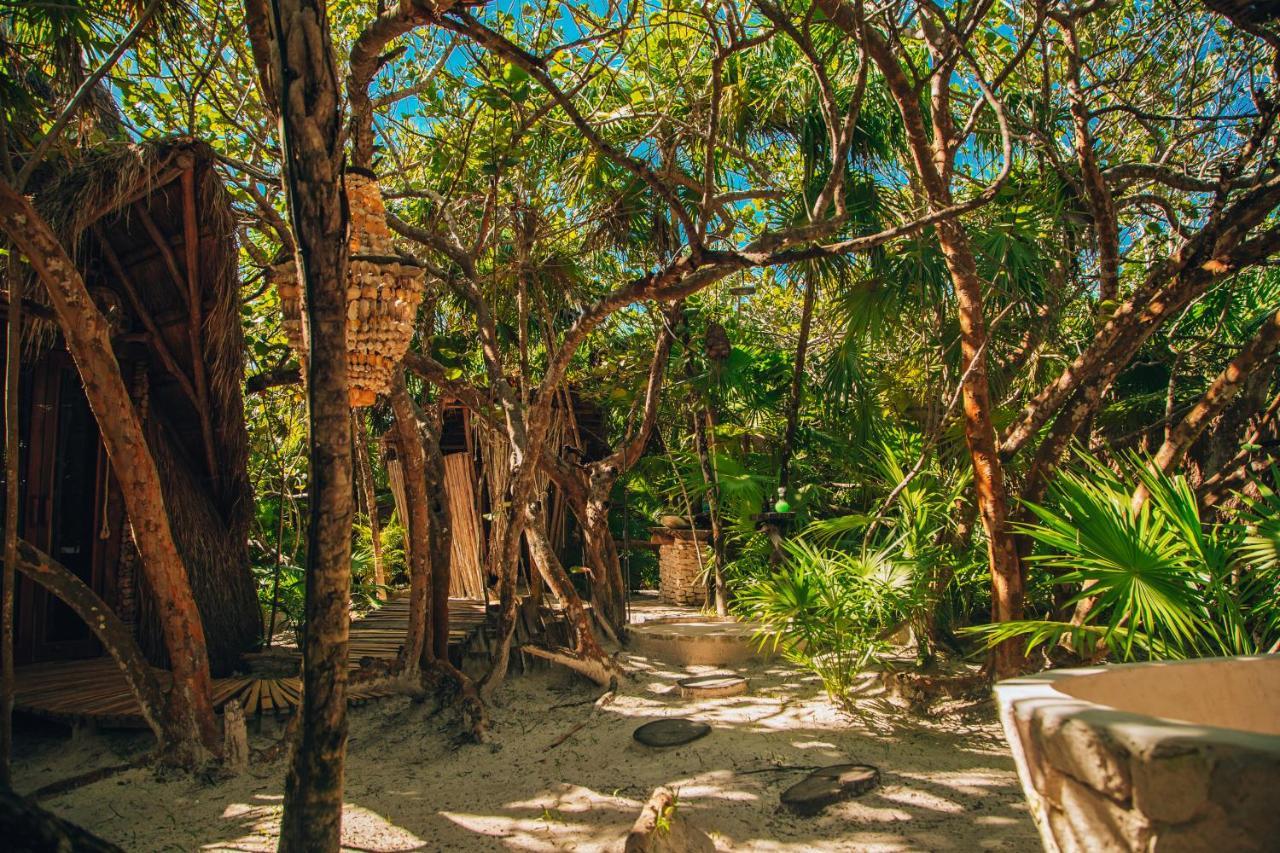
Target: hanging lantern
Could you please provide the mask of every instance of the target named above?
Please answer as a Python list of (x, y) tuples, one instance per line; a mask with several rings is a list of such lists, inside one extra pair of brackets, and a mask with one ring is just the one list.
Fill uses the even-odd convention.
[[(389, 391), (392, 375), (407, 350), (413, 335), (417, 310), (423, 298), (423, 271), (415, 263), (395, 253), (381, 192), (374, 174), (353, 168), (344, 175), (350, 216), (348, 233), (350, 257), (347, 278), (347, 332), (349, 400), (353, 409), (373, 405), (378, 394)], [(284, 317), (284, 330), (305, 374), (305, 355), (308, 350), (302, 319), (303, 314), (302, 293), (292, 258), (272, 266), (269, 272), (277, 288)]]

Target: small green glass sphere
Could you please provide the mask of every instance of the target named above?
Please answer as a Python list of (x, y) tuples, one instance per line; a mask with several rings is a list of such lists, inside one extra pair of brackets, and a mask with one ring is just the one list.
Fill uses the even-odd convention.
[(791, 511), (791, 506), (784, 497), (779, 497), (775, 503), (774, 508), (777, 513), (787, 513)]

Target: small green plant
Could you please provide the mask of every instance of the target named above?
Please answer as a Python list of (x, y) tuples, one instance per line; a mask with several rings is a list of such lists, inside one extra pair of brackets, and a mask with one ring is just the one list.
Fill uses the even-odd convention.
[(677, 790), (672, 792), (671, 802), (665, 806), (656, 817), (655, 826), (655, 833), (660, 836), (671, 832), (673, 822), (678, 812), (679, 804), (679, 792)]
[(762, 624), (758, 642), (781, 651), (787, 659), (816, 673), (833, 700), (851, 711), (850, 691), (857, 675), (888, 645), (883, 636), (903, 621), (914, 605), (917, 594), (911, 564), (897, 557), (897, 541), (878, 549), (866, 548), (853, 552), (817, 545), (801, 538), (785, 542), (786, 559), (777, 572), (751, 582), (738, 598), (738, 607), (748, 616)]

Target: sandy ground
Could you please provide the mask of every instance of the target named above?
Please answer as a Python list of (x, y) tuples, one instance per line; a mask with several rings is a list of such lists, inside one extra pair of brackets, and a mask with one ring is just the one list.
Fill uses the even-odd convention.
[[(638, 675), (607, 707), (593, 711), (594, 688), (548, 668), (510, 679), (494, 709), (491, 743), (457, 745), (455, 713), (429, 702), (392, 699), (352, 710), (343, 843), (354, 851), (615, 850), (654, 787), (665, 784), (678, 788), (680, 808), (724, 850), (775, 851), (1038, 851), (1039, 843), (1019, 790), (1013, 765), (989, 706), (931, 720), (914, 719), (870, 696), (855, 719), (838, 713), (813, 680), (783, 664), (763, 664), (737, 669), (751, 681), (747, 695), (705, 700), (682, 700), (674, 681), (710, 667), (680, 668), (633, 656), (625, 659)], [(135, 770), (50, 800), (44, 806), (133, 851), (206, 850), (271, 851), (278, 827), (285, 764), (279, 761), (221, 781), (160, 777), (152, 770)], [(20, 728), (15, 772), (21, 791), (119, 761), (149, 744), (149, 736), (105, 733), (68, 737), (64, 730)], [(778, 795), (812, 767), (841, 762), (871, 763), (882, 770), (882, 787), (814, 818), (799, 818), (779, 809)], [(712, 724), (712, 734), (685, 747), (654, 751), (631, 740), (637, 725), (664, 716), (688, 716)], [(278, 726), (270, 720), (250, 735), (262, 746), (277, 736)], [(554, 743), (586, 719), (586, 724), (555, 747)]]

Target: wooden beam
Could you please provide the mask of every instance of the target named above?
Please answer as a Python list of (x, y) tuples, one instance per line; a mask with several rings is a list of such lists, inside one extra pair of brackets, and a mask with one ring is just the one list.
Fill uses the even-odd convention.
[(174, 377), (194, 408), (198, 409), (202, 408), (190, 379), (182, 370), (174, 358), (167, 345), (163, 336), (111, 246), (100, 230), (99, 226), (95, 224), (92, 229), (105, 259), (123, 288), (132, 308), (146, 328), (153, 346), (165, 369)]
[(201, 420), (210, 478), (216, 483), (222, 482), (221, 467), (217, 463), (209, 405), (210, 401), (204, 358), (201, 291), (199, 273), (199, 230), (197, 222), (194, 171), (194, 165), (188, 167), (182, 172), (181, 182), (183, 201), (183, 221), (187, 272), (188, 304), (188, 320), (190, 332), (196, 393), (205, 404), (201, 409)]
[(144, 205), (139, 204), (136, 208), (136, 212), (140, 221), (159, 252), (166, 268), (177, 290), (184, 307), (187, 308), (187, 293), (185, 279), (178, 265), (177, 260), (171, 248)]

